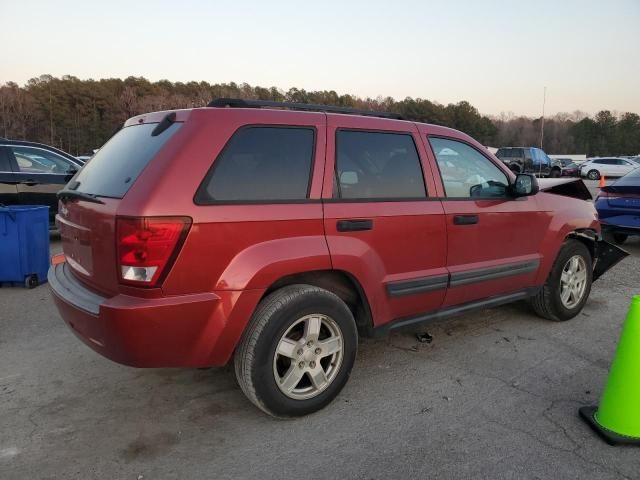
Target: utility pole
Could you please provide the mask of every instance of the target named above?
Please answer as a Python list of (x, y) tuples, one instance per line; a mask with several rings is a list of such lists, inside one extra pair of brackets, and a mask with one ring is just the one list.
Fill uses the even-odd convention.
[(546, 85), (544, 88), (543, 94), (542, 115), (541, 122), (540, 143), (540, 148), (543, 149), (544, 128), (545, 107), (546, 99)]
[(51, 84), (51, 80), (49, 80), (49, 84), (50, 102), (50, 145), (53, 146), (53, 125), (52, 106), (52, 95)]

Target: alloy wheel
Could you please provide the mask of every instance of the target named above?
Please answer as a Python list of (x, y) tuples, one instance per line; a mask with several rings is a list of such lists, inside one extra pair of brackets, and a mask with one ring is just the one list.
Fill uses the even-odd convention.
[(339, 372), (343, 357), (344, 341), (342, 333), (337, 323), (331, 317), (320, 314), (311, 314), (297, 320), (291, 325), (280, 339), (276, 348), (273, 361), (273, 371), (276, 382), (280, 391), (288, 397), (297, 400), (304, 400), (315, 397), (325, 390), (334, 380)]
[(587, 280), (587, 269), (585, 259), (580, 255), (573, 255), (565, 264), (561, 273), (560, 290), (560, 299), (565, 308), (571, 309), (575, 308), (582, 300), (586, 290)]

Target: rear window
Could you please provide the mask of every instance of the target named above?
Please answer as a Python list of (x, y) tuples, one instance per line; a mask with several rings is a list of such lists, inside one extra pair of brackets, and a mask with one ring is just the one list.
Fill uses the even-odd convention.
[(212, 166), (199, 189), (195, 199), (197, 204), (208, 204), (220, 202), (283, 202), (307, 199), (308, 194), (313, 156), (315, 132), (313, 128), (257, 126), (241, 128), (234, 134)]
[(105, 197), (123, 198), (129, 189), (149, 162), (180, 127), (181, 123), (174, 123), (161, 133), (156, 136), (150, 135), (157, 125), (156, 123), (129, 126), (124, 128), (111, 138), (80, 171), (73, 180), (79, 182), (77, 191)]

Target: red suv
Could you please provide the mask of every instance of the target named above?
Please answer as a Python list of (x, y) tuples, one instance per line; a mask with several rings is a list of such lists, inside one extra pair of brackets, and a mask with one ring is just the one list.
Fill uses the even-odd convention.
[(57, 222), (65, 251), (48, 273), (58, 311), (75, 334), (91, 348), (118, 363), (139, 367), (221, 367), (233, 358), (240, 387), (256, 406), (273, 416), (302, 416), (326, 406), (344, 386), (354, 363), (359, 336), (379, 335), (465, 312), (528, 298), (537, 314), (559, 322), (576, 316), (586, 302), (592, 281), (624, 254), (600, 240), (597, 214), (580, 180), (540, 180), (540, 189), (553, 188), (559, 193), (538, 192), (538, 180), (527, 174), (516, 175), (471, 137), (449, 128), (394, 119), (393, 115), (313, 105), (221, 99), (206, 108), (152, 113), (132, 118), (61, 191)]

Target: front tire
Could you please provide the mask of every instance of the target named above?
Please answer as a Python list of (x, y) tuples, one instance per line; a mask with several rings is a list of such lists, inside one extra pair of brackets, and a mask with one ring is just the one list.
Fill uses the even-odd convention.
[(574, 239), (570, 239), (565, 241), (560, 250), (545, 284), (534, 298), (530, 300), (532, 308), (541, 317), (555, 321), (566, 321), (576, 316), (582, 309), (588, 298), (592, 282), (592, 260), (590, 252), (582, 242)]
[(234, 356), (235, 370), (239, 385), (249, 400), (266, 413), (278, 417), (293, 417), (306, 415), (322, 409), (334, 399), (346, 384), (355, 360), (358, 339), (356, 326), (352, 313), (344, 302), (333, 293), (317, 287), (299, 284), (287, 286), (273, 292), (260, 302), (246, 330)]
[(587, 177), (591, 180), (599, 180), (600, 178), (600, 173), (596, 170), (590, 170), (587, 175)]
[(550, 175), (551, 178), (560, 178), (562, 175), (562, 173), (560, 169), (558, 168), (552, 168)]

